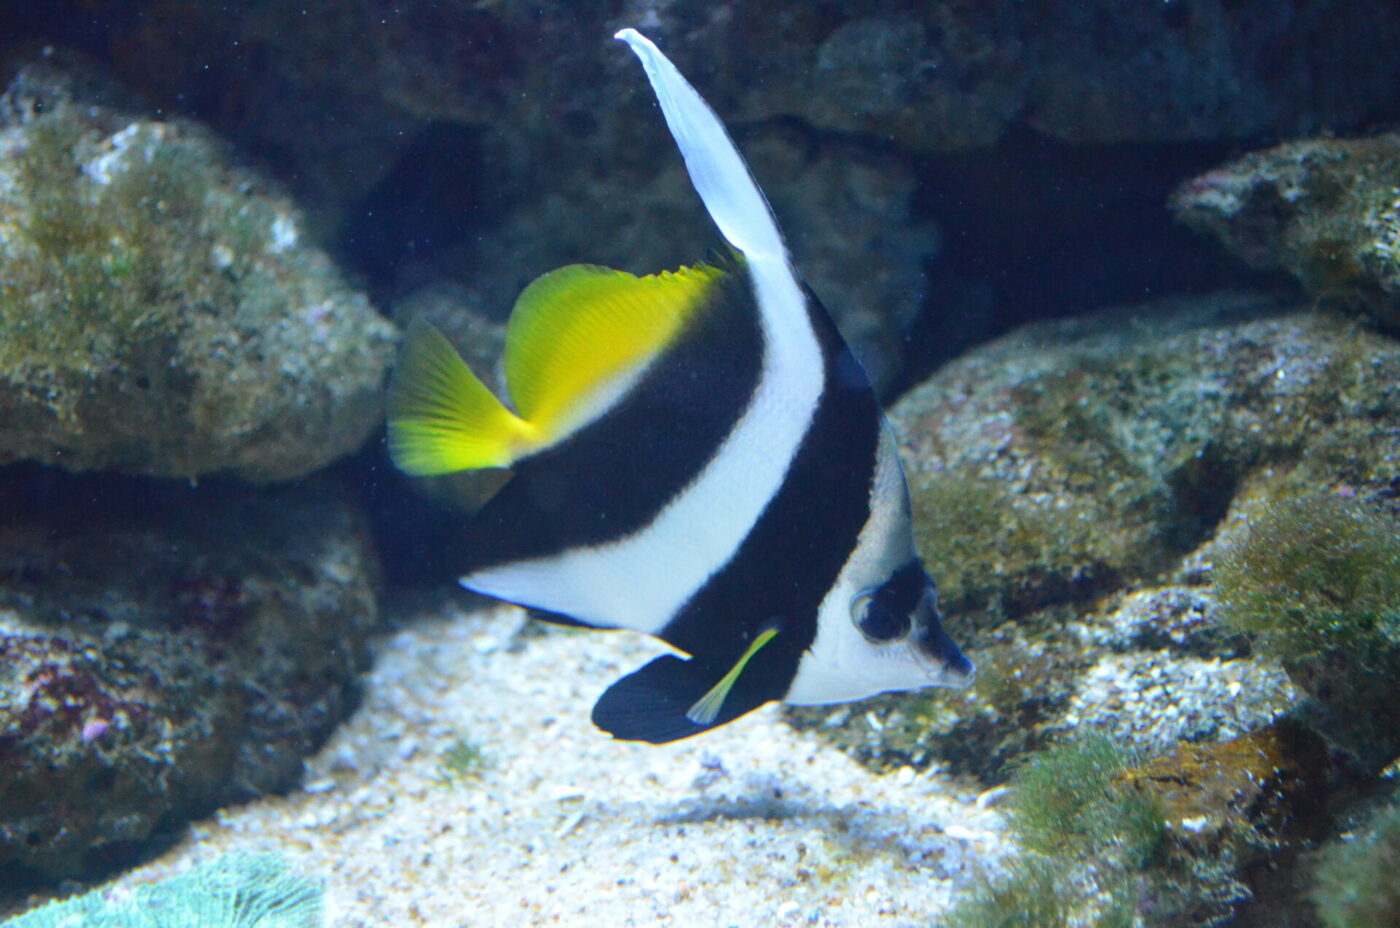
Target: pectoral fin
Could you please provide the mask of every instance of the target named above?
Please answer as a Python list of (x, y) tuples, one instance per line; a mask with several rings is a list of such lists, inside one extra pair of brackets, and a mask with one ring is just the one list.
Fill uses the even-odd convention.
[(764, 631), (753, 641), (733, 667), (704, 695), (687, 710), (686, 717), (693, 722), (700, 725), (711, 725), (722, 710), (724, 703), (744, 669), (753, 656), (777, 634), (777, 629), (769, 628)]

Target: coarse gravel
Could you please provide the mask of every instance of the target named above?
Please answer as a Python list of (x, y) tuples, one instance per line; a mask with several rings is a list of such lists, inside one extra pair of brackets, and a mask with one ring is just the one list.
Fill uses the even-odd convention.
[[(119, 884), (157, 879), (231, 850), (279, 850), (298, 871), (324, 880), (331, 928), (457, 926), (931, 926), (973, 879), (1007, 853), (1003, 815), (974, 782), (907, 768), (879, 777), (815, 737), (786, 725), (774, 705), (695, 739), (661, 747), (615, 742), (592, 726), (588, 712), (603, 687), (658, 654), (664, 646), (630, 633), (543, 629), (516, 608), (439, 597), (400, 609), (399, 630), (380, 638), (362, 706), (309, 763), (303, 791), (228, 809), (192, 826), (184, 840), (161, 858), (118, 879)], [(476, 770), (454, 770), (443, 754), (464, 741), (480, 749), (485, 760)]]

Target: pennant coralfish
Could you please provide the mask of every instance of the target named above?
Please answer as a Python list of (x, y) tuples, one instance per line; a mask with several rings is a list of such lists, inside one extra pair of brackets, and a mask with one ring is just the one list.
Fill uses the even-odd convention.
[(463, 586), (541, 611), (554, 621), (597, 628), (627, 628), (660, 638), (685, 655), (663, 655), (610, 686), (592, 710), (595, 724), (620, 739), (663, 743), (701, 733), (774, 700), (819, 705), (931, 685), (967, 685), (974, 668), (942, 629), (935, 588), (913, 549), (908, 495), (894, 438), (868, 380), (823, 308), (795, 273), (769, 206), (717, 116), (654, 44), (631, 28), (616, 34), (639, 57), (706, 210), (734, 252), (727, 266), (697, 265), (643, 277), (596, 266), (574, 265), (543, 275), (521, 292), (508, 325), (504, 361), (512, 412), (488, 390), (441, 335), (426, 325), (411, 327), (390, 395), (389, 443), (396, 465), (413, 476), (510, 466), (512, 479), (474, 518)]

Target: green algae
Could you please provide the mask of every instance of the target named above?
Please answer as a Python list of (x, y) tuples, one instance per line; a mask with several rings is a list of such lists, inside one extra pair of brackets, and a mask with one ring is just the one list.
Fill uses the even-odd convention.
[(451, 787), (479, 779), (483, 773), (492, 763), (491, 757), (480, 744), (466, 737), (458, 737), (439, 753), (436, 773), (434, 779), (440, 786)]
[(73, 470), (111, 469), (148, 475), (190, 477), (226, 470), (260, 483), (304, 475), (357, 448), (374, 428), (396, 332), (341, 277), (327, 256), (302, 239), (296, 209), (252, 173), (235, 165), (212, 135), (194, 124), (156, 120), (66, 101), (0, 128), (0, 461), (32, 459)]
[(1324, 848), (1318, 858), (1311, 897), (1324, 924), (1329, 928), (1391, 928), (1400, 923), (1400, 856), (1400, 803), (1392, 803), (1373, 816), (1360, 833), (1347, 839), (1335, 841)]
[(1021, 851), (1003, 864), (1000, 875), (979, 881), (949, 917), (952, 928), (1000, 928), (1004, 926), (1202, 926), (1222, 924), (1252, 892), (1245, 882), (1253, 865), (1272, 854), (1316, 835), (1328, 761), (1326, 748), (1316, 736), (1294, 723), (1282, 723), (1215, 745), (1181, 745), (1174, 752), (1142, 762), (1132, 751), (1100, 735), (1070, 739), (1030, 758), (1014, 775), (1007, 821)]
[(1074, 909), (1060, 889), (1069, 876), (1065, 868), (1037, 860), (1017, 858), (1011, 861), (1000, 879), (977, 881), (943, 922), (946, 928), (1068, 928), (1073, 924)]
[(1265, 485), (1261, 497), (1240, 506), (1248, 526), (1222, 542), (1214, 577), (1222, 623), (1250, 635), (1258, 652), (1279, 662), (1294, 683), (1309, 695), (1291, 713), (1374, 774), (1400, 755), (1400, 732), (1392, 723), (1400, 704), (1400, 531), (1394, 516), (1347, 485), (1331, 492), (1309, 482), (1310, 468), (1302, 467)]
[[(176, 331), (188, 311), (237, 301), (239, 295), (237, 258), (248, 254), (254, 242), (246, 209), (228, 199), (208, 196), (207, 168), (213, 155), (207, 142), (160, 123), (127, 135), (121, 157), (103, 157), (104, 136), (98, 128), (55, 113), (32, 121), (14, 158), (16, 192), (28, 206), (16, 225), (0, 293), (0, 365), (55, 369), (118, 363), (152, 333)], [(230, 265), (221, 273), (210, 273), (217, 255), (227, 255)], [(271, 227), (270, 209), (262, 226)]]
[(1014, 777), (1016, 790), (1010, 811), (1010, 823), (1024, 847), (1041, 855), (1078, 857), (1106, 847), (1113, 847), (1128, 867), (1141, 868), (1159, 857), (1165, 835), (1165, 822), (1149, 796), (1123, 786), (1119, 776), (1131, 766), (1131, 752), (1104, 736), (1093, 736), (1061, 744), (1033, 757)]
[(1225, 548), (1213, 576), (1221, 605), (1220, 618), (1236, 630), (1250, 634), (1263, 652), (1289, 664), (1339, 648), (1363, 666), (1389, 667), (1400, 644), (1400, 528), (1394, 518), (1359, 500), (1317, 491), (1265, 501), (1243, 540)]
[(1013, 777), (1009, 824), (1023, 851), (1007, 863), (1000, 877), (980, 881), (948, 917), (949, 928), (998, 928), (1023, 925), (1054, 927), (1084, 925), (1127, 928), (1133, 924), (1147, 871), (1162, 859), (1167, 826), (1153, 797), (1136, 789), (1122, 777), (1131, 763), (1130, 753), (1105, 737), (1091, 737), (1063, 743), (1032, 757)]

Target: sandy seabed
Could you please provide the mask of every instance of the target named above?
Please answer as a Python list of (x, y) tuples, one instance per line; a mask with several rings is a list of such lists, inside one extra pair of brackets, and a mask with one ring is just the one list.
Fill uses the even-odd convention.
[[(228, 809), (192, 826), (184, 841), (160, 859), (120, 878), (122, 885), (159, 878), (230, 850), (277, 850), (297, 871), (325, 882), (328, 926), (347, 928), (521, 926), (934, 926), (958, 893), (1005, 852), (1003, 819), (974, 783), (907, 769), (878, 777), (815, 736), (788, 727), (774, 705), (698, 738), (662, 747), (615, 742), (588, 721), (591, 705), (607, 684), (664, 651), (658, 643), (630, 633), (550, 630), (541, 635), (517, 608), (473, 607), (454, 600), (420, 604), (399, 618), (402, 630), (380, 638), (360, 709), (309, 763), (303, 791)], [(444, 770), (443, 752), (464, 740), (480, 748), (486, 759), (473, 777)]]

